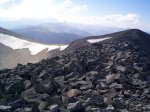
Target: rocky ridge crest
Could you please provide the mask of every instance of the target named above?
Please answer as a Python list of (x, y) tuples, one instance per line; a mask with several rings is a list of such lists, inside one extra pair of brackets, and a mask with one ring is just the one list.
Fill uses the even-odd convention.
[(30, 64), (24, 65), (18, 64), (17, 68), (11, 69), (0, 70), (0, 111), (3, 112), (150, 112), (150, 86), (149, 88), (150, 81), (150, 57), (148, 47), (150, 48), (150, 35), (143, 32), (139, 30), (134, 29), (121, 32), (115, 37), (101, 42), (85, 46), (78, 48), (75, 52), (66, 54), (49, 59), (45, 60), (35, 64)]

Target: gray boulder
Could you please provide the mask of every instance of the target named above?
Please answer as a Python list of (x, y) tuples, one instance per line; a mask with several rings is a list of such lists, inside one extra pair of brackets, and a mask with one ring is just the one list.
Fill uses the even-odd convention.
[(81, 102), (78, 101), (74, 103), (70, 103), (67, 105), (67, 109), (71, 110), (69, 111), (72, 112), (85, 112), (85, 108), (83, 106)]

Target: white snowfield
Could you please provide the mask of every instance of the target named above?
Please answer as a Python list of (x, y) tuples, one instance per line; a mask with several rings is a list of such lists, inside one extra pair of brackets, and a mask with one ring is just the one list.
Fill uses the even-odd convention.
[(111, 38), (113, 37), (105, 37), (105, 38), (93, 39), (88, 39), (87, 41), (90, 43), (95, 43), (106, 40)]
[(3, 34), (0, 34), (0, 43), (5, 44), (3, 45), (8, 46), (12, 48), (13, 49), (18, 49), (29, 48), (29, 51), (30, 49), (32, 55), (34, 55), (38, 53), (47, 48), (48, 48), (48, 51), (46, 52), (56, 49), (60, 49), (60, 51), (64, 50), (68, 45), (47, 45), (31, 42), (30, 42), (26, 40), (21, 39), (11, 36)]

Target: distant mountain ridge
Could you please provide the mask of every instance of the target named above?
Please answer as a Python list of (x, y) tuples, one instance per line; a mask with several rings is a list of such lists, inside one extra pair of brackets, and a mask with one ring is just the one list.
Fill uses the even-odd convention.
[(47, 58), (54, 53), (59, 52), (61, 50), (66, 49), (64, 48), (68, 46), (66, 45), (47, 45), (38, 43), (31, 41), (30, 42), (28, 38), (26, 41), (26, 37), (3, 28), (0, 28), (0, 61), (1, 59), (0, 65), (0, 69), (7, 68), (11, 68), (17, 66), (18, 63), (24, 64), (31, 63), (39, 62), (41, 60)]
[(67, 44), (75, 40), (86, 37), (90, 35), (89, 33), (78, 29), (73, 27), (62, 24), (51, 23), (49, 24), (45, 24), (34, 26), (26, 26), (20, 27), (13, 29), (11, 29), (15, 32), (20, 34), (24, 36), (28, 39), (32, 40), (32, 39), (36, 41), (48, 44)]
[(17, 37), (21, 37), (22, 35), (14, 32), (10, 30), (8, 30), (4, 28), (0, 27), (0, 33), (8, 35)]
[(21, 34), (21, 35), (26, 36), (27, 39), (34, 40), (42, 43), (49, 44), (67, 44), (74, 40), (81, 38), (81, 36), (75, 34), (67, 33), (61, 32), (63, 33), (58, 33), (52, 32), (46, 29), (31, 27), (30, 28), (20, 29), (14, 31)]

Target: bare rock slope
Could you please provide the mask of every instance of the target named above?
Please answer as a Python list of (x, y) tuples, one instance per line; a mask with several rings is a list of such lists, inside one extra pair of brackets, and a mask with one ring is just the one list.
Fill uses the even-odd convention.
[[(74, 52), (55, 57), (50, 59), (44, 60), (36, 64), (19, 65), (15, 68), (10, 70), (6, 70), (0, 71), (0, 111), (5, 112), (72, 112), (150, 112), (150, 86), (149, 88), (150, 80), (150, 51), (148, 50), (150, 47), (150, 35), (137, 29), (132, 29), (134, 30), (130, 30), (109, 34), (109, 37), (114, 37), (109, 39), (77, 48)], [(108, 37), (108, 34), (103, 37)]]

